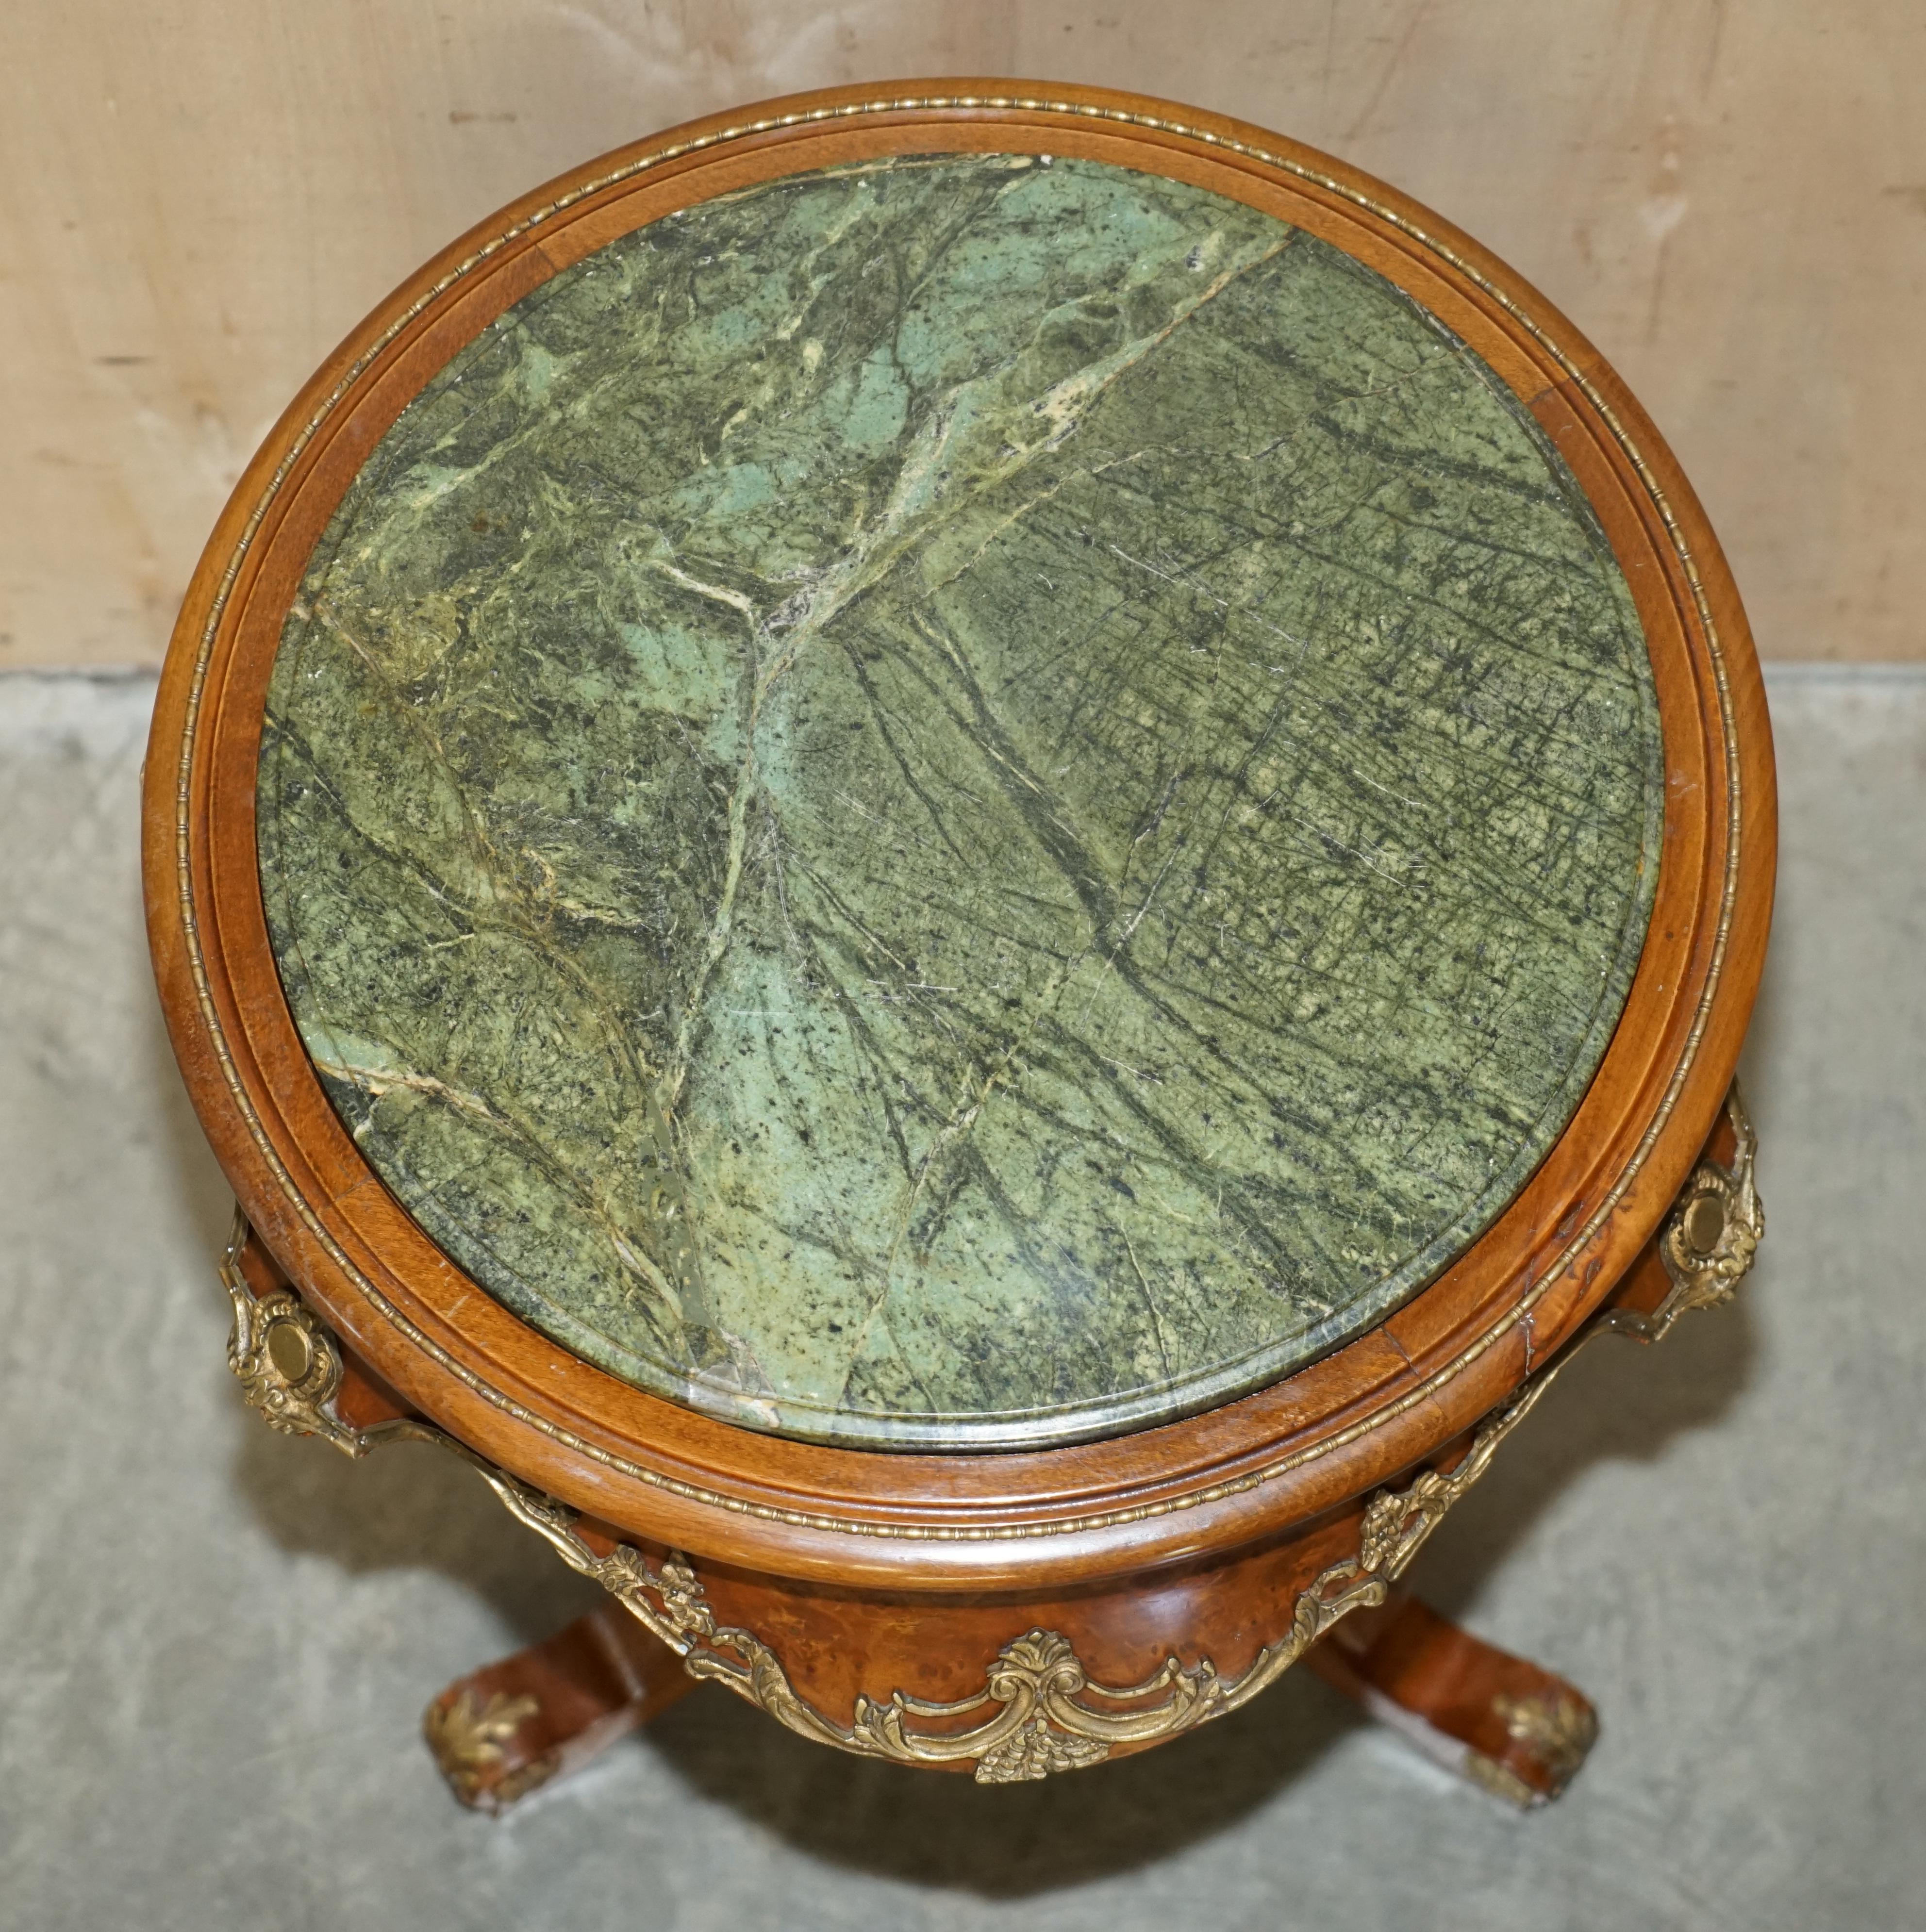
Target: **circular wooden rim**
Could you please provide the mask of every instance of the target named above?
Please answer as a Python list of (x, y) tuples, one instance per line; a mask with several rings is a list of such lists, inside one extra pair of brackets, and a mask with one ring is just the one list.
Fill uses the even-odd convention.
[[(1468, 1427), (1574, 1332), (1647, 1240), (1703, 1142), (1732, 1071), (1762, 962), (1774, 868), (1774, 782), (1762, 689), (1741, 606), (1715, 540), (1670, 452), (1604, 361), (1540, 295), (1450, 226), (1366, 176), (1264, 130), (1153, 100), (1084, 88), (954, 82), (817, 93), (689, 124), (594, 162), (512, 205), (422, 269), (358, 328), (294, 402), (242, 478), (209, 542), (177, 625), (159, 695), (146, 772), (145, 866), (151, 938), (169, 1024), (196, 1111), (248, 1216), (320, 1312), (403, 1395), (487, 1456), (630, 1533), (776, 1574), (918, 1589), (1034, 1586), (1139, 1569), (1241, 1543), (1316, 1514), (1382, 1481)], [(560, 269), (632, 228), (718, 193), (800, 170), (906, 152), (1011, 152), (1075, 155), (1170, 176), (1244, 201), (1330, 241), (1400, 286), (1486, 358), (1553, 438), (1598, 512), (1638, 604), (1652, 658), (1665, 748), (1667, 813), (1658, 901), (1624, 1017), (1575, 1118), (1510, 1207), (1456, 1264), (1377, 1328), (1272, 1387), (1187, 1420), (1067, 1449), (948, 1455), (828, 1448), (747, 1432), (645, 1394), (575, 1358), (508, 1313), (436, 1250), (373, 1174), (327, 1101), (287, 1010), (268, 941), (256, 862), (254, 789), (268, 671), (308, 554), (347, 484), (407, 400), (487, 322)]]

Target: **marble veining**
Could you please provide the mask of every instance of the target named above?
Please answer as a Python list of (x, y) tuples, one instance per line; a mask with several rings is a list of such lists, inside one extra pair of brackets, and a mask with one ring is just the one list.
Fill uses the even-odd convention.
[(271, 934), (290, 1004), (332, 1099), (374, 1168), (433, 1239), (500, 1301), (561, 1343), (639, 1386), (744, 1425), (849, 1445), (980, 1448), (1078, 1441), (1181, 1415), (1270, 1382), (1379, 1321), (1490, 1224), (1571, 1116), (1621, 1012), (1649, 914), (1662, 836), (1662, 758), (1648, 662), (1627, 586), (1574, 478), (1501, 381), (1433, 318), (1334, 248), (1240, 205), (1159, 178), (1060, 158), (931, 156), (795, 176), (692, 208), (614, 242), (536, 290), (454, 357), (379, 443), (314, 551), (274, 668), (258, 788), (260, 858)]

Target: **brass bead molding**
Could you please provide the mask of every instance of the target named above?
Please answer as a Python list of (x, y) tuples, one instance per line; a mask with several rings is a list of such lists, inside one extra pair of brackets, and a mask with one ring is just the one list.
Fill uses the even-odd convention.
[[(1473, 1486), (1579, 1348), (1604, 1331), (1660, 1340), (1684, 1311), (1729, 1300), (1752, 1265), (1764, 1226), (1754, 1177), (1756, 1138), (1735, 1085), (1726, 1102), (1738, 1144), (1730, 1168), (1706, 1160), (1695, 1169), (1663, 1226), (1658, 1245), (1673, 1287), (1651, 1316), (1609, 1309), (1483, 1420), (1464, 1455), (1448, 1472), (1427, 1468), (1402, 1488), (1380, 1487), (1366, 1503), (1358, 1553), (1328, 1567), (1298, 1595), (1289, 1624), (1239, 1676), (1225, 1677), (1208, 1658), (1186, 1666), (1173, 1655), (1142, 1682), (1113, 1688), (1095, 1682), (1066, 1636), (1040, 1628), (1016, 1634), (996, 1654), (979, 1692), (952, 1703), (931, 1702), (896, 1690), (880, 1701), (859, 1694), (848, 1728), (823, 1715), (797, 1691), (773, 1651), (752, 1632), (720, 1624), (694, 1570), (678, 1552), (658, 1564), (626, 1544), (600, 1555), (579, 1531), (579, 1513), (492, 1465), (438, 1427), (404, 1419), (355, 1429), (332, 1412), (343, 1367), (335, 1339), (290, 1290), (256, 1299), (238, 1268), (248, 1226), (239, 1216), (220, 1271), (236, 1314), (229, 1359), (248, 1401), (278, 1431), (317, 1435), (352, 1457), (394, 1439), (435, 1442), (472, 1465), (513, 1516), (545, 1540), (569, 1567), (598, 1582), (682, 1660), (692, 1677), (719, 1682), (802, 1737), (860, 1756), (922, 1766), (971, 1764), (978, 1783), (1024, 1782), (1104, 1760), (1118, 1746), (1160, 1743), (1241, 1707), (1275, 1682), (1347, 1613), (1381, 1604), (1451, 1508)], [(478, 1777), (497, 1754), (506, 1711), (458, 1706), (430, 1718), (430, 1742), (452, 1784)], [(1592, 1741), (1576, 1715), (1522, 1703), (1503, 1714), (1509, 1730), (1576, 1768)], [(1544, 1802), (1496, 1764), (1474, 1780), (1516, 1804)]]

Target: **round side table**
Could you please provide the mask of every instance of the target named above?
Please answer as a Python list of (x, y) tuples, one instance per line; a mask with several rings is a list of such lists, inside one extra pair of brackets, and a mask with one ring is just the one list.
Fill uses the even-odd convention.
[(583, 166), (482, 223), (384, 302), (296, 399), (235, 491), (185, 601), (161, 686), (146, 778), (146, 872), (154, 959), (184, 1077), (236, 1194), (232, 1365), (266, 1420), (358, 1454), (398, 1436), (442, 1442), (611, 1603), (550, 1640), (448, 1687), (427, 1729), (458, 1796), (499, 1810), (708, 1678), (826, 1746), (1000, 1782), (1148, 1749), (1246, 1702), (1301, 1658), (1461, 1772), (1522, 1804), (1556, 1795), (1594, 1734), (1592, 1706), (1563, 1679), (1454, 1630), (1400, 1582), (1418, 1549), (1584, 1340), (1607, 1330), (1647, 1340), (1736, 1287), (1762, 1233), (1750, 1130), (1732, 1084), (1770, 921), (1775, 823), (1769, 724), (1744, 616), (1714, 537), (1669, 452), (1613, 372), (1544, 299), (1449, 224), (1338, 162), (1243, 123), (1099, 89), (983, 81), (833, 90), (697, 122)]

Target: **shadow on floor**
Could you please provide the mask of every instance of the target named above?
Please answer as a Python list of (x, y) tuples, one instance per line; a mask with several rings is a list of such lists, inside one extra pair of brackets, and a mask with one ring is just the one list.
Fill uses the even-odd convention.
[[(278, 1436), (250, 1416), (238, 1442), (232, 1481), (238, 1494), (284, 1550), (322, 1556), (352, 1576), (401, 1568), (438, 1572), (482, 1598), (506, 1629), (503, 1652), (542, 1639), (602, 1600), (600, 1588), (567, 1569), (539, 1540), (514, 1522), (471, 1468), (446, 1451), (421, 1443), (393, 1444), (357, 1462), (315, 1438)], [(450, 1654), (445, 1674), (452, 1681), (492, 1659)], [(231, 1385), (212, 1398), (239, 1401)]]
[(234, 1213), (234, 1198), (201, 1130), (170, 1048), (158, 1001), (150, 986), (143, 988), (136, 1089), (154, 1095), (160, 1129), (154, 1140), (164, 1179), (157, 1196), (177, 1221), (174, 1227), (156, 1227), (151, 1238), (157, 1250), (206, 1253), (208, 1290), (214, 1304), (225, 1304), (216, 1272)]
[[(1288, 1678), (1241, 1711), (1171, 1744), (1129, 1759), (1028, 1784), (980, 1786), (969, 1778), (845, 1756), (791, 1735), (718, 1687), (706, 1687), (676, 1707), (640, 1743), (710, 1802), (728, 1807), (814, 1859), (892, 1880), (998, 1898), (1024, 1898), (1112, 1877), (1169, 1858), (1231, 1829), (1306, 1774), (1339, 1740), (1363, 1723), (1345, 1701), (1307, 1673)], [(542, 1802), (566, 1803), (566, 1786)]]
[[(1742, 1394), (1757, 1366), (1756, 1320), (1743, 1293), (1732, 1304), (1684, 1316), (1664, 1342), (1649, 1345), (1608, 1334), (1594, 1339), (1567, 1367), (1536, 1410), (1504, 1445), (1483, 1480), (1453, 1511), (1412, 1570), (1412, 1582), (1436, 1608), (1454, 1618), (1464, 1616), (1480, 1588), (1571, 1484), (1603, 1462), (1655, 1460), (1680, 1434), (1714, 1425)], [(1556, 1670), (1555, 1658), (1536, 1660)]]

